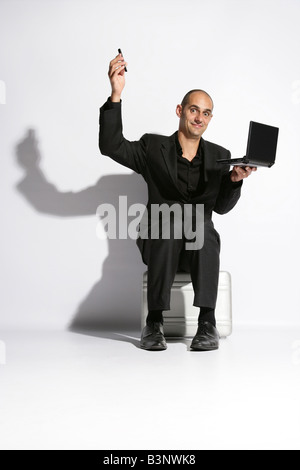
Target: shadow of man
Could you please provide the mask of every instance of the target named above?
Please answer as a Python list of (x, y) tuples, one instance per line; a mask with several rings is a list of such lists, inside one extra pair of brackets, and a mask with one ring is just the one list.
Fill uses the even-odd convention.
[[(138, 341), (128, 335), (122, 335), (122, 332), (140, 330), (142, 279), (142, 274), (146, 269), (141, 260), (140, 254), (133, 239), (108, 239), (108, 255), (103, 264), (102, 277), (91, 289), (85, 298), (80, 304), (69, 326), (69, 330), (76, 332), (89, 332), (93, 335), (107, 337), (132, 343), (138, 345)], [(108, 203), (118, 209), (119, 196), (127, 196), (128, 206), (138, 203), (146, 204), (147, 189), (143, 178), (135, 173), (129, 174), (107, 175), (100, 178), (95, 185), (76, 192), (60, 192), (55, 185), (48, 182), (39, 165), (41, 158), (36, 137), (35, 130), (29, 129), (24, 137), (16, 146), (16, 156), (18, 164), (25, 170), (25, 176), (16, 186), (18, 191), (37, 212), (62, 217), (95, 216), (97, 207), (102, 203)]]

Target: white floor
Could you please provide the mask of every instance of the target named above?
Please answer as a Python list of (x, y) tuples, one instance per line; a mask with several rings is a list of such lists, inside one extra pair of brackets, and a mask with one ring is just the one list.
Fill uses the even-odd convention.
[[(1, 332), (0, 381), (0, 449), (123, 449), (134, 450), (269, 449), (300, 449), (300, 329), (253, 329), (236, 327), (231, 338), (221, 340), (220, 351), (208, 353), (189, 352), (188, 341), (171, 341), (166, 352), (146, 352), (138, 348), (139, 333), (99, 333), (83, 334), (68, 332)], [(4, 345), (6, 350), (6, 362), (3, 353)]]

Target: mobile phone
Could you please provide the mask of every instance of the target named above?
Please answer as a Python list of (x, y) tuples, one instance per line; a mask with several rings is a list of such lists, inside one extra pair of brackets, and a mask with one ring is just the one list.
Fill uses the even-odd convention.
[[(120, 48), (118, 49), (119, 55), (120, 53), (123, 57), (123, 54)], [(125, 65), (125, 70), (124, 68), (125, 72), (127, 72), (127, 69)]]

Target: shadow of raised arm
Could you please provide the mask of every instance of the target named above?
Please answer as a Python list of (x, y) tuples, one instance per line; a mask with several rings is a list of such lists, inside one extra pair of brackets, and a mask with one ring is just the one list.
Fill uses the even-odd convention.
[(22, 140), (17, 145), (15, 151), (17, 162), (25, 171), (25, 176), (15, 187), (37, 211), (46, 214), (62, 217), (68, 217), (94, 215), (97, 207), (101, 201), (105, 190), (100, 183), (101, 179), (93, 186), (89, 187), (77, 192), (70, 191), (64, 192), (59, 191), (56, 186), (48, 181), (39, 165), (41, 158), (36, 137), (34, 130), (30, 129)]

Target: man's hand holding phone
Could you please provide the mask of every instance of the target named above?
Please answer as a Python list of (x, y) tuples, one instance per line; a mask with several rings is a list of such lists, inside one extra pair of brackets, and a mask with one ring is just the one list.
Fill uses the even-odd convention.
[(125, 61), (121, 52), (110, 62), (108, 75), (110, 80), (112, 90), (111, 97), (111, 102), (120, 102), (122, 92), (125, 86), (125, 73), (127, 64)]

